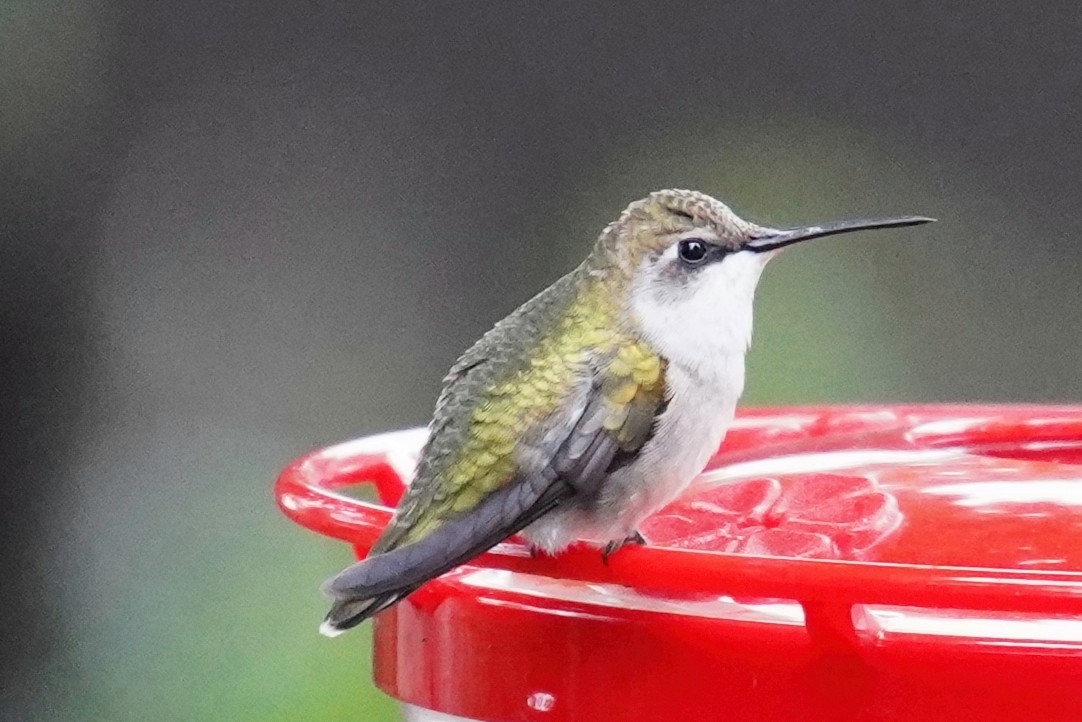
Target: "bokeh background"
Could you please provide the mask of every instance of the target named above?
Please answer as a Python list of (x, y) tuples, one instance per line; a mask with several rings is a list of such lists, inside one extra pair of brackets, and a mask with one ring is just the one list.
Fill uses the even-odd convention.
[(6, 389), (0, 411), (0, 720), (391, 720), (394, 706), (370, 685), (366, 630), (331, 642), (314, 633), (325, 606), (316, 585), (348, 560), (348, 550), (290, 525), (273, 506), (271, 483), (282, 465), (311, 448), (377, 431), (426, 423), (443, 373), (459, 352), (500, 317), (578, 262), (598, 232), (627, 202), (659, 187), (692, 187), (717, 195), (747, 216), (778, 225), (874, 214), (923, 213), (942, 219), (934, 226), (804, 247), (771, 266), (759, 290), (756, 344), (749, 360), (748, 403), (902, 400), (1072, 400), (1082, 395), (1079, 183), (1082, 178), (1082, 15), (1074, 2), (797, 3), (189, 2), (3, 0), (0, 4), (0, 370)]

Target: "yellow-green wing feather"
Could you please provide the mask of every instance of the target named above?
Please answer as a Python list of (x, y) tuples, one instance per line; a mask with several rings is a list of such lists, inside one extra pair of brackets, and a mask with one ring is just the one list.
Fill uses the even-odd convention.
[[(571, 274), (500, 323), (463, 356), (448, 375), (416, 479), (376, 550), (383, 551), (424, 538), (449, 518), (469, 512), (491, 493), (523, 475), (538, 475), (555, 466), (565, 478), (587, 467), (574, 463), (586, 454), (608, 453), (608, 458), (635, 452), (646, 441), (665, 402), (664, 363), (646, 344), (616, 324), (611, 294), (598, 284), (591, 285)], [(580, 284), (575, 294), (560, 284)], [(611, 442), (612, 449), (598, 446), (597, 441)]]

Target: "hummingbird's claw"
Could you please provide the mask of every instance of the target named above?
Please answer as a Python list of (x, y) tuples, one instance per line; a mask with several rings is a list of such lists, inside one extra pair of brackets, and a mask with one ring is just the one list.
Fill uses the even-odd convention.
[(643, 535), (636, 529), (631, 535), (621, 540), (614, 540), (607, 543), (602, 551), (602, 562), (607, 566), (609, 556), (627, 544), (646, 545), (647, 541)]

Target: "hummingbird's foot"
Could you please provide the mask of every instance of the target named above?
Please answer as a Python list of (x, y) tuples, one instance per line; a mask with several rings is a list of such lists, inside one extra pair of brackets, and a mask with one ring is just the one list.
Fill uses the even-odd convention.
[(602, 554), (602, 561), (607, 566), (609, 556), (627, 544), (646, 545), (647, 541), (643, 535), (636, 529), (631, 535), (621, 540), (616, 540), (608, 542), (603, 549)]

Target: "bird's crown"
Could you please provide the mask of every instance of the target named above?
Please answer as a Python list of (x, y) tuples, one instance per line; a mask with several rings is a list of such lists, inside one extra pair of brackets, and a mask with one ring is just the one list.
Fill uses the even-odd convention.
[(630, 271), (636, 267), (645, 255), (662, 251), (688, 232), (700, 230), (709, 235), (712, 241), (737, 249), (750, 239), (771, 231), (741, 218), (724, 203), (706, 194), (690, 190), (666, 189), (654, 192), (630, 204), (619, 217), (604, 230), (598, 242), (597, 252), (615, 259), (620, 266)]

